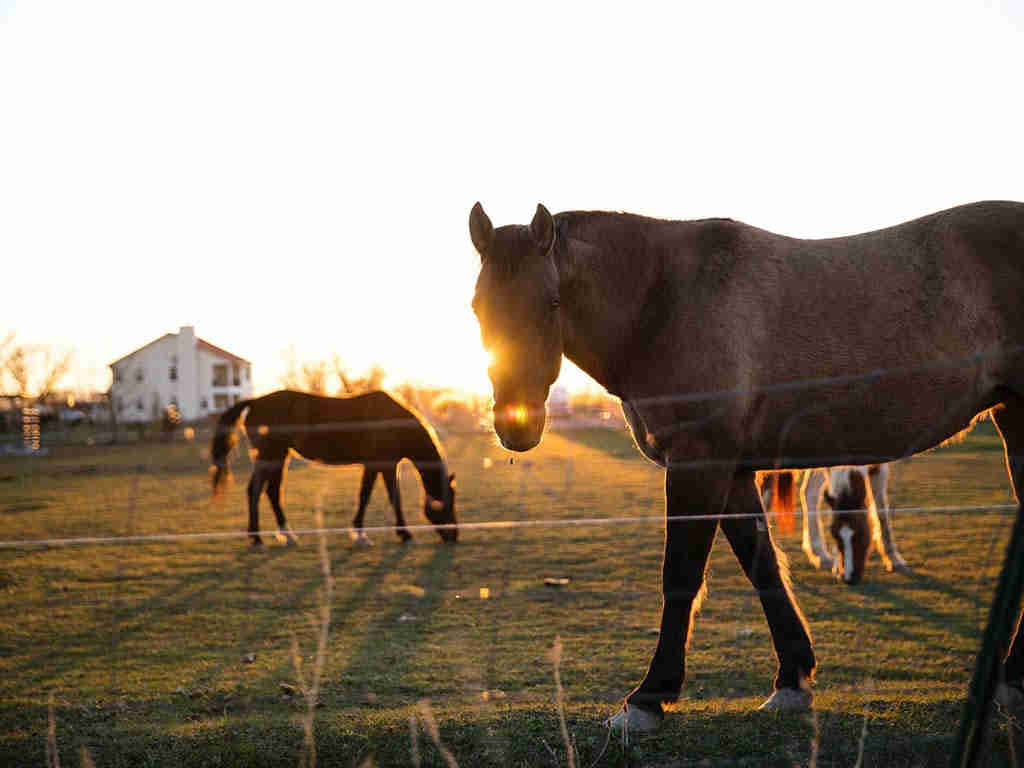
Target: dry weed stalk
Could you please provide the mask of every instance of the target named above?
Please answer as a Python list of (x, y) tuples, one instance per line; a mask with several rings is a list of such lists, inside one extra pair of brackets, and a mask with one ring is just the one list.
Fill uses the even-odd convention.
[(323, 521), (322, 505), (318, 499), (315, 509), (315, 518), (318, 535), (318, 548), (324, 580), (324, 587), (319, 593), (319, 619), (313, 615), (308, 616), (317, 640), (317, 645), (311, 678), (308, 683), (302, 667), (302, 659), (297, 638), (292, 634), (292, 652), (298, 686), (306, 701), (307, 710), (302, 719), (304, 738), (303, 754), (300, 759), (300, 766), (314, 768), (317, 760), (314, 732), (315, 711), (317, 707), (329, 636), (333, 590), (333, 580)]
[(569, 768), (576, 768), (576, 761), (575, 748), (570, 739), (565, 718), (564, 705), (564, 691), (560, 677), (560, 664), (562, 656), (562, 643), (560, 635), (556, 635), (551, 654), (554, 671), (554, 679), (556, 690), (556, 704), (558, 712), (561, 734), (566, 747)]
[(60, 768), (59, 754), (56, 739), (55, 700), (52, 690), (49, 695), (48, 704), (48, 719), (47, 732), (45, 744), (45, 760), (47, 768)]
[(820, 725), (817, 710), (812, 708), (810, 715), (810, 720), (812, 727), (811, 746), (811, 751), (808, 763), (808, 768), (817, 768), (820, 746)]
[(420, 768), (421, 762), (419, 750), (418, 731), (418, 726), (415, 713), (409, 713), (410, 742), (410, 749), (413, 768)]
[(421, 699), (417, 704), (420, 719), (423, 724), (424, 729), (431, 739), (450, 768), (458, 768), (457, 762), (452, 754), (442, 745), (440, 737), (439, 729), (427, 699)]
[[(859, 741), (857, 759), (853, 768), (862, 768), (870, 713), (870, 697), (865, 705), (863, 722)], [(869, 696), (874, 691), (873, 681), (869, 678), (865, 683), (865, 690)]]

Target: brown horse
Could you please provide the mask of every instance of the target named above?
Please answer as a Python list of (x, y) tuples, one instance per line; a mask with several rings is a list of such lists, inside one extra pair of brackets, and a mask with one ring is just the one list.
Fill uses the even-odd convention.
[[(1020, 498), (1024, 471), (1024, 203), (985, 202), (954, 208), (877, 232), (822, 240), (793, 239), (727, 219), (669, 221), (611, 212), (565, 212), (552, 217), (540, 204), (530, 225), (494, 228), (478, 202), (469, 216), (470, 235), (482, 263), (472, 304), (491, 358), (495, 429), (504, 447), (525, 452), (539, 443), (546, 422), (545, 400), (564, 354), (620, 399), (639, 450), (666, 469), (667, 516), (663, 572), (663, 608), (659, 640), (647, 674), (610, 724), (635, 729), (655, 728), (663, 718), (663, 703), (678, 698), (684, 679), (685, 650), (704, 583), (706, 562), (719, 526), (761, 599), (779, 661), (774, 693), (763, 707), (788, 710), (807, 709), (816, 662), (808, 629), (788, 584), (785, 562), (775, 548), (753, 480), (757, 470), (879, 463), (911, 455), (956, 434), (989, 408), (1004, 439), (1010, 478)], [(1018, 683), (1024, 676), (1024, 651), (1016, 641), (1005, 663), (1005, 680)]]
[(287, 523), (281, 500), (288, 459), (292, 451), (312, 461), (333, 465), (360, 464), (364, 467), (356, 516), (353, 522), (358, 541), (366, 542), (361, 530), (364, 514), (377, 475), (381, 473), (396, 516), (396, 534), (405, 542), (412, 538), (404, 519), (397, 480), (397, 464), (404, 458), (410, 460), (418, 471), (425, 493), (423, 512), (445, 542), (457, 541), (454, 474), (448, 474), (446, 462), (434, 432), (420, 417), (383, 390), (347, 397), (335, 398), (285, 390), (237, 403), (222, 414), (210, 449), (215, 469), (213, 480), (215, 494), (222, 490), (228, 478), (227, 458), (237, 438), (234, 433), (243, 416), (248, 439), (257, 456), (248, 488), (249, 532), (253, 546), (262, 549), (257, 509), (264, 488), (275, 514), (281, 537), (291, 544), (296, 540)]

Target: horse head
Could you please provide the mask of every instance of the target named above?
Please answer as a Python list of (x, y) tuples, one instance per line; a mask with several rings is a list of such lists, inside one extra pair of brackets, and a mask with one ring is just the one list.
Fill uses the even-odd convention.
[(843, 469), (832, 472), (832, 487), (834, 495), (826, 490), (825, 499), (834, 511), (830, 530), (838, 549), (838, 555), (835, 567), (836, 576), (849, 585), (857, 585), (862, 579), (873, 539), (871, 525), (868, 518), (868, 510), (870, 503), (870, 493), (862, 472), (856, 469)]
[(528, 451), (540, 442), (546, 420), (546, 402), (550, 388), (560, 372), (563, 344), (560, 316), (559, 277), (554, 263), (555, 229), (552, 215), (539, 203), (530, 226), (508, 225), (495, 230), (479, 202), (472, 209), (469, 220), (471, 239), (482, 261), (472, 306), (480, 326), (482, 342), (491, 359), (488, 369), (494, 396), (494, 426), (502, 445), (513, 451)]
[[(424, 504), (424, 516), (432, 524), (437, 527), (437, 532), (444, 543), (457, 543), (458, 533), (455, 503), (455, 474), (447, 475), (447, 481), (444, 485), (443, 498), (438, 498), (432, 495), (429, 491), (425, 493)], [(441, 476), (445, 476), (446, 472), (442, 471)]]

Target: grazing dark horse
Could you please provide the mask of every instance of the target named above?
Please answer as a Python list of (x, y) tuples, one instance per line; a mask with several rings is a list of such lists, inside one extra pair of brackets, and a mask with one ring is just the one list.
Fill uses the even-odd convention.
[(448, 474), (446, 462), (434, 432), (419, 416), (382, 390), (349, 397), (335, 398), (284, 390), (258, 398), (239, 402), (223, 413), (210, 449), (215, 468), (213, 482), (215, 494), (222, 490), (228, 478), (227, 456), (237, 440), (235, 431), (243, 416), (248, 439), (257, 456), (248, 488), (249, 530), (253, 546), (262, 547), (258, 517), (259, 499), (265, 488), (281, 533), (290, 544), (296, 541), (287, 524), (281, 498), (290, 451), (310, 460), (331, 465), (362, 464), (364, 468), (359, 496), (359, 507), (352, 525), (361, 536), (364, 514), (377, 475), (382, 474), (396, 517), (396, 534), (403, 540), (412, 539), (404, 519), (397, 480), (397, 464), (404, 458), (411, 461), (420, 475), (425, 493), (423, 512), (445, 542), (457, 541), (454, 474)]
[[(506, 449), (525, 452), (540, 442), (546, 419), (545, 401), (564, 354), (619, 399), (640, 451), (666, 469), (666, 524), (661, 632), (648, 672), (610, 725), (651, 730), (663, 720), (663, 703), (677, 699), (684, 681), (685, 650), (703, 589), (708, 555), (719, 526), (760, 597), (779, 663), (769, 709), (806, 710), (816, 663), (809, 631), (788, 584), (785, 561), (774, 546), (754, 480), (755, 471), (879, 463), (915, 454), (956, 434), (990, 408), (1006, 447), (1008, 469), (1019, 499), (1024, 486), (1024, 203), (985, 202), (955, 208), (879, 231), (824, 240), (792, 239), (728, 219), (669, 221), (611, 212), (565, 212), (553, 217), (540, 205), (530, 225), (494, 228), (478, 202), (470, 214), (469, 229), (482, 263), (472, 303), (491, 362), (495, 430)], [(1006, 682), (1024, 679), (1024, 650), (1016, 640), (1003, 667)]]

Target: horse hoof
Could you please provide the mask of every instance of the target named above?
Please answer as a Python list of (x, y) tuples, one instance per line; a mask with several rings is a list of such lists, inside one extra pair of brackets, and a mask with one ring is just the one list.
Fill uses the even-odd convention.
[(758, 709), (758, 711), (771, 712), (806, 712), (812, 709), (813, 696), (809, 690), (785, 688), (779, 688)]
[(902, 557), (897, 555), (892, 558), (887, 570), (891, 572), (896, 571), (894, 572), (907, 573), (911, 571), (910, 567)]
[(275, 535), (276, 541), (289, 547), (294, 547), (298, 546), (298, 540), (295, 534), (290, 529), (285, 531), (278, 531)]
[(248, 551), (254, 554), (258, 554), (265, 553), (266, 549), (265, 545), (261, 542), (253, 542)]
[(372, 547), (372, 542), (366, 535), (366, 534), (360, 531), (361, 532), (349, 534), (350, 535), (355, 546), (362, 548), (367, 548)]
[(603, 722), (604, 727), (613, 730), (624, 730), (628, 733), (649, 733), (657, 730), (664, 719), (664, 713), (656, 712), (627, 704), (617, 713)]
[(410, 545), (415, 544), (415, 538), (410, 534), (399, 534), (398, 537), (401, 543)]

